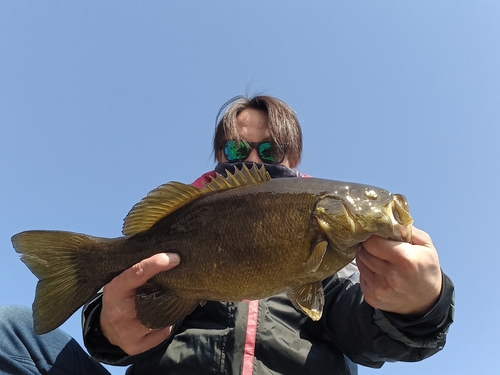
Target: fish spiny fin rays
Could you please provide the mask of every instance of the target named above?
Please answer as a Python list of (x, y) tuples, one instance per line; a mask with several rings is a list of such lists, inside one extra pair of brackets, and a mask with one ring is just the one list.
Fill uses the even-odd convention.
[[(85, 275), (84, 268), (86, 264), (79, 258), (79, 253), (91, 251), (99, 239), (86, 235), (56, 231), (26, 231), (12, 237), (12, 242), (16, 251), (21, 254), (21, 259), (39, 280), (36, 289), (35, 299), (33, 305), (34, 327), (35, 333), (40, 334), (46, 333), (58, 327), (97, 292), (102, 285), (89, 285), (90, 280)], [(98, 280), (101, 275), (95, 275)]]
[(320, 266), (326, 252), (328, 246), (328, 242), (326, 241), (320, 241), (313, 249), (311, 255), (308, 260), (306, 264), (306, 269), (305, 271), (310, 273), (315, 272), (316, 272), (319, 267)]
[(148, 193), (149, 194), (133, 207), (124, 220), (122, 231), (123, 235), (130, 236), (145, 231), (149, 229), (162, 218), (200, 197), (206, 193), (203, 190), (193, 186), (184, 184), (177, 182), (171, 182), (162, 185)]
[(193, 186), (184, 184), (177, 182), (170, 182), (160, 186), (152, 191), (131, 209), (124, 221), (122, 233), (127, 236), (131, 236), (149, 229), (162, 218), (204, 195), (213, 191), (229, 189), (270, 180), (270, 176), (262, 165), (259, 169), (255, 164), (250, 169), (244, 164), (242, 170), (236, 169), (234, 175), (227, 170), (227, 177), (218, 174), (201, 189)]
[(313, 321), (317, 321), (321, 318), (324, 304), (324, 293), (322, 285), (320, 281), (313, 283), (304, 285), (291, 290), (292, 291), (287, 292), (287, 295), (294, 306), (299, 310), (303, 312), (310, 317)]
[(244, 163), (241, 169), (235, 168), (234, 174), (227, 170), (226, 169), (227, 177), (225, 177), (217, 173), (216, 176), (210, 182), (206, 183), (203, 189), (205, 191), (209, 191), (224, 190), (238, 187), (251, 184), (255, 184), (270, 180), (271, 178), (269, 174), (265, 169), (264, 165), (258, 166), (254, 163), (250, 169)]
[(170, 326), (176, 323), (194, 310), (199, 304), (203, 305), (205, 301), (183, 299), (177, 296), (159, 284), (150, 281), (136, 290), (135, 305), (136, 305), (137, 317), (142, 324), (151, 329), (158, 329)]

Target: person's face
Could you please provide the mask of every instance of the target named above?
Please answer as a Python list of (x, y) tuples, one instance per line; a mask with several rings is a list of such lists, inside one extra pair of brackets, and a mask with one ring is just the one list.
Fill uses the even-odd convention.
[[(255, 142), (272, 141), (269, 130), (265, 113), (259, 110), (248, 108), (241, 111), (237, 117), (238, 133), (241, 140), (249, 142)], [(249, 162), (262, 163), (261, 159), (259, 157), (256, 149), (252, 149), (251, 153), (245, 161)], [(291, 167), (287, 157), (285, 156), (284, 160), (279, 164), (287, 167)], [(218, 156), (218, 162), (227, 162), (227, 160), (222, 152)]]

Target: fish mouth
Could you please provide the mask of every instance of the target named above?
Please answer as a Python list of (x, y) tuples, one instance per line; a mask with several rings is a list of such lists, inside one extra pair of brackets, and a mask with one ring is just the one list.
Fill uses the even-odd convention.
[(413, 220), (411, 216), (410, 216), (408, 203), (404, 195), (400, 194), (393, 194), (393, 198), (390, 205), (391, 211), (391, 217), (393, 224), (393, 234), (396, 238), (391, 239), (401, 240), (410, 243), (412, 236), (412, 226)]

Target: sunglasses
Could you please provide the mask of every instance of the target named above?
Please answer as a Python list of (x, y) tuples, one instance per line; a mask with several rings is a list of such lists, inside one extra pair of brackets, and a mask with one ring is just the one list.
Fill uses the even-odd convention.
[(258, 142), (252, 142), (233, 140), (225, 140), (222, 146), (225, 158), (230, 162), (238, 162), (246, 160), (249, 156), (253, 148), (256, 149), (259, 157), (263, 163), (274, 164), (279, 164), (284, 160), (285, 154), (285, 149), (284, 145), (277, 146), (270, 141)]

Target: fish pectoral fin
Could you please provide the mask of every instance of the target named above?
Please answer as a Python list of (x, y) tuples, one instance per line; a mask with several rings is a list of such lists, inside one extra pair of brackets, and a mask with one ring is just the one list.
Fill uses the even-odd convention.
[(322, 261), (326, 252), (328, 246), (328, 242), (326, 241), (322, 241), (315, 245), (309, 258), (307, 261), (305, 271), (309, 273), (316, 272), (321, 264)]
[(142, 324), (151, 329), (158, 329), (170, 326), (176, 323), (194, 310), (198, 305), (204, 302), (199, 300), (190, 300), (179, 297), (161, 285), (153, 282), (148, 282), (136, 290), (135, 304), (137, 313), (137, 317)]
[(287, 295), (294, 306), (299, 310), (303, 312), (310, 317), (314, 321), (321, 319), (324, 303), (324, 293), (321, 281), (319, 281), (314, 283), (304, 285), (293, 289), (287, 292)]

